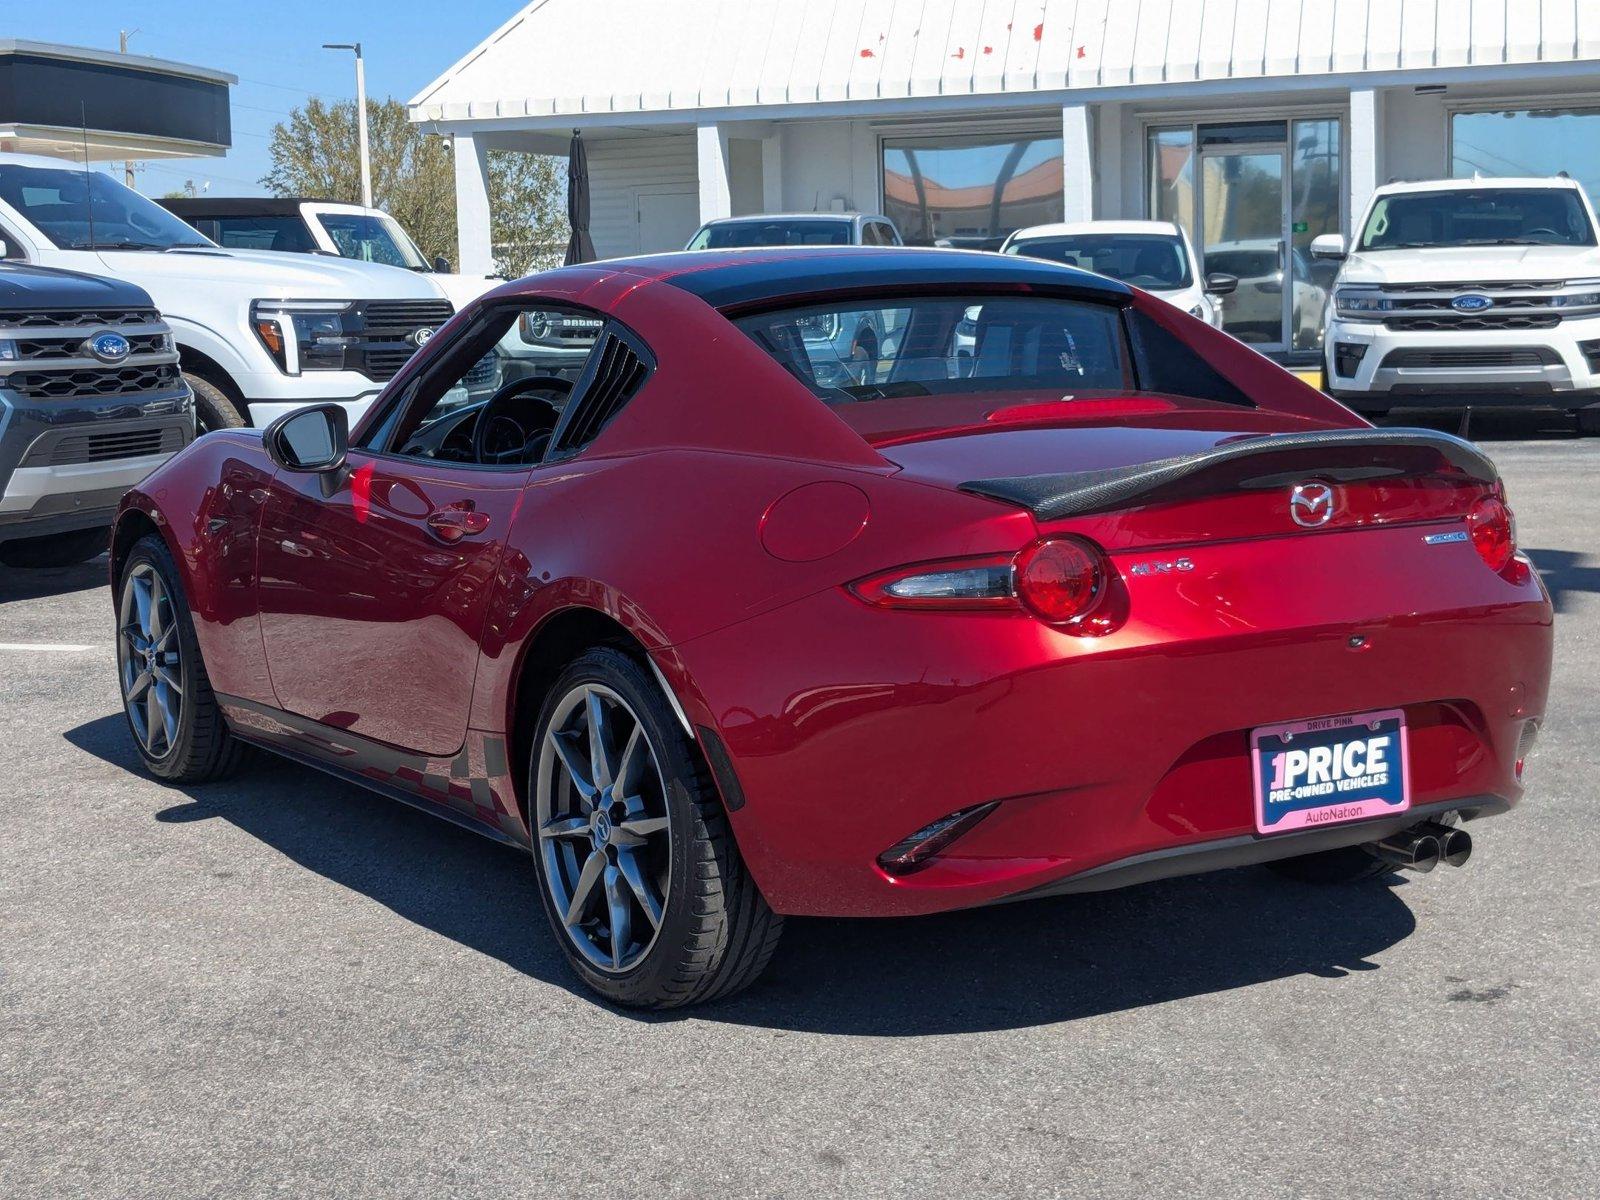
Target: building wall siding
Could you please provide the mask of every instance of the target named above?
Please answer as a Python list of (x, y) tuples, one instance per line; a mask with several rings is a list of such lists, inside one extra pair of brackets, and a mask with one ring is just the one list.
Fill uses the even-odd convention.
[(604, 258), (682, 248), (678, 246), (640, 246), (636, 206), (639, 191), (697, 193), (698, 179), (695, 140), (693, 134), (657, 134), (648, 137), (588, 140), (588, 159), (591, 183), (591, 232), (597, 255)]

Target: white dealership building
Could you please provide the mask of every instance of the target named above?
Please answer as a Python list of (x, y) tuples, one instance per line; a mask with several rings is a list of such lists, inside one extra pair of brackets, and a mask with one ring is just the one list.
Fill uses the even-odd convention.
[(910, 242), (989, 247), (1018, 226), (1067, 219), (1155, 217), (1183, 222), (1208, 262), (1281, 299), (1281, 331), (1257, 336), (1261, 349), (1292, 358), (1314, 350), (1326, 282), (1306, 249), (1317, 234), (1348, 230), (1375, 186), (1391, 178), (1569, 173), (1600, 195), (1600, 0), (804, 0), (535, 0), (411, 100), (411, 119), (454, 139), (462, 271), (490, 269), (488, 150), (564, 154), (574, 129), (583, 133), (591, 172), (593, 244), (601, 257), (677, 249), (705, 218), (772, 211), (861, 210), (887, 212)]

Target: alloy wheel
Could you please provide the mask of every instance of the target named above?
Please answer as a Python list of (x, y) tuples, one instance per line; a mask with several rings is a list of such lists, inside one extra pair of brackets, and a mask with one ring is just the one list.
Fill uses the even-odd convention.
[(124, 581), (119, 609), (118, 646), (119, 672), (125, 707), (137, 738), (147, 755), (156, 760), (170, 753), (177, 739), (183, 701), (182, 652), (172, 595), (154, 567), (147, 562), (135, 565)]
[(622, 973), (642, 961), (654, 944), (663, 921), (671, 879), (671, 820), (658, 755), (638, 714), (615, 690), (597, 683), (583, 683), (566, 693), (553, 710), (539, 751), (534, 792), (534, 824), (544, 883), (566, 937), (593, 967), (609, 973)]

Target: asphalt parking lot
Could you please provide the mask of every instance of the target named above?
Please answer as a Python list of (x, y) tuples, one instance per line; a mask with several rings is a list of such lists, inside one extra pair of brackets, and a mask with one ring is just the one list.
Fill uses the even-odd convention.
[(0, 1196), (530, 1195), (1576, 1196), (1600, 1179), (1600, 840), (1594, 808), (1600, 760), (1600, 443), (1504, 421), (1476, 425), (1506, 476), (1521, 535), (1558, 607), (1556, 679), (1525, 805), (1477, 828), (1473, 862), (1385, 886), (1319, 891), (1253, 869), (918, 921), (793, 921), (769, 976), (745, 996), (686, 1014), (648, 1017), (608, 1009), (579, 993), (556, 958), (523, 857), (428, 817), (289, 764), (261, 761), (227, 784), (174, 792), (141, 774), (118, 707), (104, 564), (0, 579)]

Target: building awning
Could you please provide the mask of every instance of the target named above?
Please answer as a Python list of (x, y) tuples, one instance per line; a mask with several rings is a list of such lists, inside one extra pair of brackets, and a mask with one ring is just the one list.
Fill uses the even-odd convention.
[(222, 155), (231, 147), (229, 89), (237, 78), (224, 72), (142, 56), (11, 39), (0, 39), (0, 150), (82, 159), (86, 145), (90, 160), (141, 159)]
[(1199, 0), (1136, 4), (1113, 0), (1039, 0), (999, 5), (981, 0), (650, 0), (535, 0), (411, 100), (411, 119), (421, 122), (516, 121), (529, 128), (582, 114), (640, 114), (637, 124), (662, 123), (691, 110), (749, 109), (748, 117), (777, 116), (782, 108), (842, 102), (967, 97), (1270, 77), (1308, 77), (1600, 58), (1600, 5), (1569, 0), (1475, 0), (1471, 5), (1409, 0), (1335, 4), (1327, 0)]

